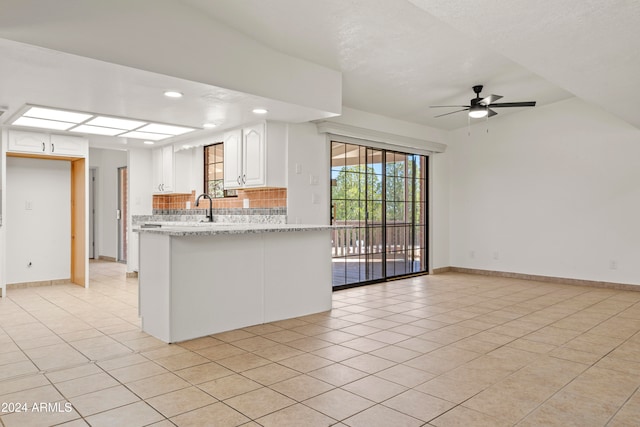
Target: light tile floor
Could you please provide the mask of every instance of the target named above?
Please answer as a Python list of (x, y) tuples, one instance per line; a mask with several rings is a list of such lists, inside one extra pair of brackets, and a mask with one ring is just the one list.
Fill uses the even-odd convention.
[(640, 424), (640, 293), (450, 273), (409, 279), (335, 292), (333, 311), (231, 331), (169, 346), (140, 331), (137, 310), (137, 279), (125, 279), (124, 265), (106, 262), (91, 262), (91, 289), (69, 285), (9, 290), (8, 297), (0, 299), (0, 407), (0, 423), (4, 426), (200, 426), (350, 426), (354, 427), (441, 426), (636, 426)]

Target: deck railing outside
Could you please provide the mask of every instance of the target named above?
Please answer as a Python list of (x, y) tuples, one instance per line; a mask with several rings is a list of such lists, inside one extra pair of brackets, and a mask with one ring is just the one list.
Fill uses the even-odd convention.
[[(419, 251), (421, 247), (420, 243), (415, 244), (412, 240), (412, 224), (400, 221), (387, 221), (386, 226), (386, 245), (383, 249), (383, 227), (381, 222), (368, 222), (365, 229), (364, 223), (356, 220), (348, 220), (346, 221), (337, 221), (336, 224), (344, 227), (334, 229), (332, 233), (332, 257), (342, 257), (361, 254), (379, 254), (383, 252), (390, 253), (405, 253), (409, 256), (411, 250), (416, 250), (415, 257), (419, 257)], [(414, 241), (419, 242), (423, 240), (419, 236)]]

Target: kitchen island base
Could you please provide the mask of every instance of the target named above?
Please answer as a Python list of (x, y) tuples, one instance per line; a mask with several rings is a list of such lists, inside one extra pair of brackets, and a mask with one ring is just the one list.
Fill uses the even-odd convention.
[(304, 231), (174, 236), (165, 234), (140, 233), (139, 309), (142, 320), (142, 330), (167, 343), (174, 343), (234, 329), (331, 310), (331, 284), (330, 233), (326, 228)]

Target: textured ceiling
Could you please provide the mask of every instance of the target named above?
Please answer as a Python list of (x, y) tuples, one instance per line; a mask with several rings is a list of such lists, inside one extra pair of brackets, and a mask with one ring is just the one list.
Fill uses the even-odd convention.
[[(467, 116), (462, 113), (434, 119), (435, 115), (450, 111), (445, 109), (429, 109), (429, 105), (466, 105), (473, 96), (472, 85), (485, 84), (484, 96), (493, 93), (503, 95), (503, 102), (534, 100), (543, 105), (576, 96), (613, 113), (640, 128), (640, 115), (636, 106), (640, 93), (637, 77), (640, 73), (640, 0), (542, 0), (538, 2), (519, 0), (178, 0), (137, 0), (136, 5), (153, 10), (137, 26), (154, 34), (168, 34), (161, 23), (159, 5), (166, 5), (165, 15), (198, 17), (210, 21), (211, 28), (230, 27), (273, 50), (342, 72), (343, 102), (345, 106), (441, 129), (453, 129), (467, 126)], [(4, 66), (0, 68), (0, 105), (15, 109), (25, 102), (30, 102), (195, 126), (206, 120), (229, 116), (229, 125), (248, 120), (242, 111), (255, 102), (267, 100), (213, 86), (159, 74), (78, 57), (66, 56), (65, 38), (44, 29), (76, 25), (82, 17), (77, 7), (107, 9), (117, 18), (131, 8), (126, 0), (86, 3), (75, 0), (57, 0), (54, 15), (48, 0), (0, 0), (4, 18), (19, 9), (21, 20), (9, 18), (2, 31), (18, 31), (33, 38), (57, 36), (56, 52), (28, 46), (24, 49), (6, 39), (0, 46)], [(185, 86), (192, 95), (191, 101), (183, 100), (179, 108), (156, 98), (161, 88), (173, 85)], [(303, 120), (314, 112), (276, 103), (269, 108), (278, 111), (282, 120)], [(175, 19), (171, 32), (189, 27), (189, 19)], [(78, 30), (69, 32), (67, 45), (77, 41)], [(500, 109), (498, 118), (523, 109)], [(233, 52), (224, 52), (219, 61), (233, 59)], [(176, 71), (186, 67), (175, 60)], [(141, 69), (153, 70), (153, 63), (144, 65)], [(122, 43), (112, 43), (117, 54)], [(103, 21), (102, 15), (96, 12), (94, 18)], [(48, 46), (35, 40), (24, 42)]]
[[(408, 1), (392, 0), (241, 0), (182, 0), (213, 17), (263, 43), (281, 51), (343, 72), (343, 104), (349, 107), (444, 129), (451, 129), (466, 126), (467, 120), (463, 113), (435, 119), (435, 115), (448, 111), (428, 109), (429, 105), (467, 104), (474, 95), (470, 87), (476, 84), (485, 84), (484, 94), (496, 93), (504, 96), (503, 102), (535, 100), (541, 105), (572, 97), (572, 93), (553, 84), (491, 48), (483, 39), (470, 36)], [(499, 110), (502, 116), (522, 109)], [(475, 27), (482, 21), (475, 20)]]
[(493, 0), (473, 0), (473, 8), (466, 0), (409, 0), (414, 4), (471, 39), (482, 40), (490, 48), (567, 91), (624, 119), (635, 126), (640, 127), (637, 103), (640, 98), (640, 85), (637, 80), (640, 75), (640, 0), (546, 0), (535, 2), (524, 0), (497, 1)]

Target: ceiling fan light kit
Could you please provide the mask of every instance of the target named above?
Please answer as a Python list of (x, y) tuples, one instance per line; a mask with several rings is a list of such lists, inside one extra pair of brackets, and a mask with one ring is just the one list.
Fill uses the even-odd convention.
[(483, 98), (479, 97), (484, 85), (476, 85), (472, 88), (477, 97), (470, 100), (470, 105), (463, 105), (431, 106), (430, 108), (458, 108), (463, 107), (462, 109), (435, 116), (435, 118), (444, 116), (464, 111), (468, 111), (468, 117), (476, 119), (487, 117), (491, 117), (498, 114), (490, 108), (524, 107), (534, 107), (537, 103), (534, 101), (503, 103), (494, 103), (503, 96), (493, 94)]
[(488, 110), (487, 108), (480, 105), (474, 105), (469, 108), (469, 114), (468, 112), (469, 117), (474, 118), (482, 118), (487, 116), (488, 114)]

